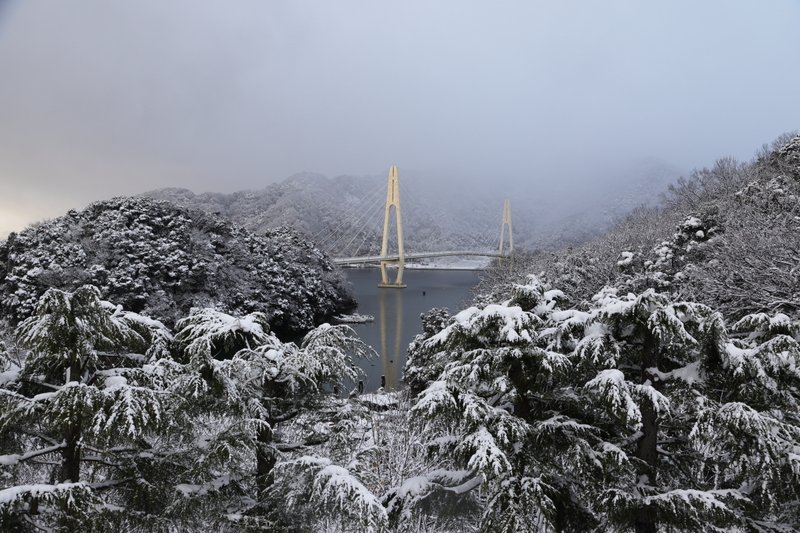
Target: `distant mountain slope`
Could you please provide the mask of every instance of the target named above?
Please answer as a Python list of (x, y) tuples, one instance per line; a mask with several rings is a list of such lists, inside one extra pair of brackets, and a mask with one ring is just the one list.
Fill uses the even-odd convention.
[(520, 282), (530, 273), (542, 274), (544, 278), (576, 301), (588, 300), (605, 286), (614, 286), (625, 292), (639, 293), (649, 288), (673, 294), (677, 298), (703, 303), (720, 311), (729, 319), (737, 320), (750, 313), (783, 313), (793, 316), (800, 314), (800, 154), (800, 134), (790, 133), (781, 136), (750, 161), (740, 162), (730, 157), (721, 158), (709, 167), (698, 169), (671, 187), (662, 206), (636, 210), (598, 238), (550, 253), (536, 253), (515, 259), (512, 271), (508, 267), (487, 273), (480, 291), (499, 299), (506, 297), (511, 282)]
[(290, 230), (274, 228), (263, 235), (256, 235), (217, 216), (148, 198), (117, 198), (92, 204), (82, 212), (70, 211), (66, 216), (33, 226), (0, 242), (0, 314), (17, 321), (29, 316), (39, 296), (50, 286), (71, 290), (87, 282), (99, 286), (104, 297), (129, 309), (172, 322), (195, 306), (212, 306), (238, 315), (260, 310), (266, 313), (273, 328), (288, 333), (302, 332), (353, 303), (345, 283), (322, 252)]
[[(412, 173), (401, 172), (403, 218), (407, 250), (490, 249), (497, 245), (503, 198), (511, 197), (516, 246), (528, 248), (553, 248), (564, 244), (581, 241), (601, 233), (616, 220), (641, 204), (652, 205), (679, 174), (678, 170), (660, 160), (647, 159), (618, 171), (599, 174), (580, 188), (565, 186), (555, 179), (545, 187), (522, 183), (506, 188), (491, 182), (456, 186), (452, 183), (425, 179)], [(278, 226), (289, 225), (313, 237), (320, 247), (336, 255), (375, 253), (379, 250), (383, 219), (382, 203), (385, 197), (385, 176), (362, 177), (344, 176), (329, 178), (319, 174), (301, 173), (257, 191), (241, 191), (230, 194), (212, 193), (195, 194), (187, 189), (162, 189), (148, 192), (144, 195), (224, 216), (252, 231), (261, 232)]]

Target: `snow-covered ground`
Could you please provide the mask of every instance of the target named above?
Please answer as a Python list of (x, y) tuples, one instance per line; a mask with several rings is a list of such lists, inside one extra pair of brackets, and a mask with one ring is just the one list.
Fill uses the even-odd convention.
[[(488, 268), (492, 259), (485, 257), (441, 257), (410, 261), (405, 262), (404, 268), (409, 269), (424, 270), (428, 269), (447, 270), (484, 270)], [(367, 264), (360, 264), (356, 265), (342, 265), (342, 268), (377, 268), (377, 265)], [(390, 265), (389, 269), (396, 268)]]
[(407, 262), (404, 268), (413, 269), (434, 269), (457, 270), (483, 270), (487, 268), (491, 262), (491, 258), (479, 257), (464, 258), (458, 257), (442, 257), (420, 261)]
[(333, 319), (334, 323), (339, 324), (360, 324), (369, 323), (374, 321), (374, 316), (355, 313), (350, 314), (343, 314), (334, 316)]

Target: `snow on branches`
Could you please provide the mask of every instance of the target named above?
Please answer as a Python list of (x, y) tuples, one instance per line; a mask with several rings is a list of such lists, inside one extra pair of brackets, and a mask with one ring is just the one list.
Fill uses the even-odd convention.
[(290, 510), (302, 510), (310, 503), (314, 509), (314, 513), (323, 523), (328, 520), (337, 520), (343, 517), (355, 524), (359, 524), (359, 531), (379, 531), (387, 522), (387, 513), (379, 498), (374, 495), (346, 468), (331, 463), (330, 459), (311, 456), (306, 456), (283, 462), (278, 465), (278, 475), (287, 480), (283, 487), (285, 501)]
[[(18, 341), (30, 350), (18, 368), (5, 359), (0, 390), (0, 467), (11, 484), (0, 492), (0, 522), (3, 527), (24, 522), (41, 527), (79, 528), (80, 523), (104, 530), (115, 527), (193, 527), (225, 524), (232, 520), (263, 528), (286, 510), (274, 505), (284, 482), (296, 482), (276, 474), (275, 468), (288, 459), (283, 453), (324, 442), (332, 436), (322, 431), (289, 443), (281, 431), (286, 422), (319, 412), (318, 418), (339, 405), (331, 391), (359, 378), (352, 357), (371, 357), (375, 353), (360, 341), (350, 327), (323, 325), (310, 331), (300, 344), (282, 342), (271, 332), (265, 315), (257, 312), (237, 317), (212, 309), (197, 309), (178, 323), (180, 329), (175, 336), (160, 322), (101, 300), (99, 289), (86, 285), (73, 292), (49, 289), (36, 305), (34, 314), (17, 327)], [(351, 473), (330, 463), (314, 475), (313, 494), (346, 520), (364, 521), (378, 528), (385, 522), (385, 512), (378, 498), (370, 495)], [(354, 500), (339, 493), (365, 496)]]
[[(166, 421), (168, 386), (156, 372), (168, 356), (166, 349), (172, 337), (161, 322), (122, 310), (101, 300), (98, 288), (84, 285), (72, 293), (54, 289), (48, 290), (37, 303), (34, 314), (17, 327), (17, 338), (30, 351), (21, 368), (0, 387), (1, 408), (0, 427), (5, 438), (13, 434), (15, 439), (3, 441), (20, 448), (20, 452), (0, 456), (0, 463), (10, 469), (10, 479), (36, 481), (32, 483), (19, 483), (2, 491), (5, 497), (0, 502), (4, 516), (13, 521), (48, 510), (41, 518), (68, 524), (106, 504), (102, 496), (109, 488), (132, 481), (135, 467), (129, 455), (122, 457), (110, 450), (140, 442), (161, 429)], [(92, 471), (92, 483), (86, 482), (86, 469)], [(47, 475), (47, 464), (57, 466)], [(42, 478), (51, 480), (50, 484), (41, 484)]]
[[(624, 294), (606, 287), (580, 308), (560, 309), (567, 298), (532, 278), (527, 286), (515, 286), (512, 301), (466, 309), (412, 344), (409, 361), (438, 361), (439, 374), (418, 397), (412, 412), (424, 427), (439, 468), (464, 471), (486, 497), (480, 530), (537, 531), (541, 529), (631, 527), (646, 529), (659, 524), (690, 530), (721, 529), (732, 527), (792, 528), (800, 526), (793, 511), (800, 492), (800, 449), (798, 327), (786, 315), (756, 315), (743, 318), (728, 331), (721, 315), (705, 305), (674, 300), (650, 288), (638, 294)], [(454, 485), (433, 483), (429, 477), (417, 475), (419, 491), (394, 491), (386, 498), (394, 521), (412, 520), (434, 494), (452, 490)], [(530, 501), (524, 509), (514, 502)]]

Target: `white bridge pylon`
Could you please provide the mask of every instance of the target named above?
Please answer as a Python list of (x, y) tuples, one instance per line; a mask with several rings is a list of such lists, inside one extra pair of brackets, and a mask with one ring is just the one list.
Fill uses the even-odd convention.
[[(380, 263), (381, 281), (378, 286), (384, 288), (403, 288), (407, 286), (403, 282), (403, 275), (405, 259), (400, 197), (399, 179), (397, 165), (392, 165), (389, 170), (387, 194), (386, 198), (381, 257)], [(388, 259), (388, 246), (390, 218), (392, 206), (394, 209), (396, 225), (397, 259)], [(397, 264), (398, 268), (394, 283), (389, 282), (386, 266), (390, 264)]]
[[(404, 248), (403, 230), (400, 199), (400, 191), (398, 169), (394, 164), (389, 170), (387, 191), (384, 214), (383, 238), (380, 255), (368, 256), (334, 258), (333, 263), (341, 265), (347, 265), (376, 263), (380, 264), (381, 281), (377, 286), (383, 288), (406, 288), (403, 279), (405, 260), (453, 256), (475, 256), (505, 258), (513, 252), (513, 241), (511, 217), (510, 200), (504, 201), (499, 248), (497, 252), (479, 251), (465, 251), (461, 250), (451, 251), (427, 252), (406, 254)], [(389, 253), (389, 239), (392, 208), (394, 209), (397, 247), (397, 252)], [(390, 281), (387, 269), (388, 265), (397, 265), (397, 272), (394, 282)], [(505, 237), (506, 227), (508, 231), (508, 247), (506, 253), (505, 244)]]
[(500, 234), (499, 251), (499, 255), (503, 257), (504, 247), (504, 237), (506, 226), (508, 229), (508, 247), (509, 253), (513, 252), (513, 238), (511, 216), (510, 200), (506, 199), (504, 203)]

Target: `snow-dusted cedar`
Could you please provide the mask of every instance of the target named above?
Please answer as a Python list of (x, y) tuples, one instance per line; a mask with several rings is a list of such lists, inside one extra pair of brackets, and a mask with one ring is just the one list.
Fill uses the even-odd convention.
[(329, 459), (312, 456), (305, 456), (297, 459), (282, 462), (278, 465), (279, 477), (288, 481), (283, 485), (285, 501), (290, 511), (302, 513), (311, 510), (315, 518), (321, 523), (335, 523), (344, 520), (352, 524), (353, 530), (379, 532), (387, 522), (387, 514), (380, 500), (361, 483), (347, 468), (333, 464)]
[(722, 316), (705, 305), (674, 300), (650, 288), (637, 295), (606, 287), (578, 309), (560, 309), (558, 303), (542, 305), (548, 291), (537, 279), (525, 287), (516, 287), (511, 301), (470, 308), (444, 321), (439, 331), (431, 331), (413, 342), (409, 361), (436, 361), (440, 372), (419, 395), (411, 415), (421, 420), (439, 468), (466, 471), (462, 478), (449, 484), (434, 480), (431, 473), (414, 477), (386, 495), (390, 518), (397, 524), (411, 523), (443, 494), (464, 486), (481, 487), (482, 503), (467, 491), (464, 496), (484, 505), (479, 527), (483, 531), (538, 531), (542, 530), (632, 528), (641, 533), (667, 527), (693, 531), (740, 529), (791, 530), (797, 527), (800, 463), (800, 362), (796, 323), (785, 315), (754, 315), (740, 320), (729, 334)]
[[(512, 299), (503, 303), (470, 308), (450, 318), (441, 330), (412, 344), (411, 361), (429, 359), (446, 361), (439, 376), (418, 397), (411, 416), (420, 421), (438, 461), (434, 469), (401, 485), (386, 497), (391, 519), (401, 527), (414, 519), (436, 502), (452, 504), (456, 495), (466, 508), (479, 502), (479, 494), (489, 499), (479, 520), (481, 531), (539, 531), (548, 527), (587, 527), (597, 520), (579, 496), (584, 490), (575, 474), (595, 467), (599, 453), (592, 448), (600, 442), (596, 429), (544, 405), (572, 404), (576, 393), (562, 387), (573, 366), (566, 354), (551, 349), (540, 333), (564, 297), (559, 291), (551, 291), (534, 277), (526, 284), (515, 287)], [(441, 469), (464, 472), (455, 478), (447, 479), (436, 475)]]
[[(211, 309), (193, 310), (191, 315), (178, 322), (177, 343), (188, 365), (195, 373), (194, 382), (185, 384), (185, 389), (196, 397), (198, 403), (230, 420), (225, 423), (225, 442), (234, 447), (228, 453), (237, 459), (227, 461), (223, 471), (230, 480), (254, 479), (252, 496), (227, 503), (227, 515), (233, 509), (238, 521), (260, 527), (284, 523), (290, 514), (285, 505), (275, 505), (286, 497), (286, 484), (296, 484), (297, 480), (280, 470), (281, 450), (301, 449), (311, 444), (325, 442), (328, 437), (301, 437), (299, 442), (287, 442), (282, 433), (283, 427), (314, 409), (322, 409), (335, 397), (331, 393), (353, 383), (360, 374), (351, 357), (371, 357), (375, 353), (360, 341), (349, 326), (324, 324), (308, 332), (300, 344), (282, 342), (270, 331), (264, 316), (259, 314), (236, 317)], [(341, 515), (341, 520), (365, 520), (370, 524), (380, 519), (373, 504), (357, 509), (363, 502), (340, 498), (332, 505), (334, 491), (357, 487), (332, 466), (318, 473), (326, 479), (316, 477), (314, 496)], [(202, 475), (184, 479), (176, 489), (187, 498), (204, 500), (220, 510), (224, 501), (219, 500), (216, 478), (209, 479)], [(198, 432), (198, 438), (213, 430), (207, 428)], [(310, 504), (306, 499), (299, 499), (293, 505)]]
[(0, 507), (7, 524), (26, 523), (44, 527), (55, 525), (75, 529), (88, 514), (93, 516), (93, 527), (115, 522), (113, 509), (126, 510), (131, 486), (155, 482), (144, 462), (131, 453), (164, 427), (169, 409), (169, 387), (155, 369), (169, 367), (170, 361), (161, 359), (172, 336), (160, 322), (122, 310), (100, 299), (99, 291), (94, 286), (84, 286), (72, 293), (50, 288), (40, 299), (32, 316), (21, 323), (17, 329), (18, 341), (31, 350), (23, 365), (5, 380), (0, 391), (4, 453), (0, 458), (10, 484), (2, 492)]

